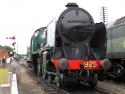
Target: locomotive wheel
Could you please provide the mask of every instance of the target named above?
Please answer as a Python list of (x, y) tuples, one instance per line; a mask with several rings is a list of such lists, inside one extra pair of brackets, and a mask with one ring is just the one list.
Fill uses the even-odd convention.
[(122, 65), (115, 63), (114, 64), (112, 67), (111, 73), (109, 70), (109, 74), (107, 71), (107, 75), (112, 78), (113, 78), (114, 81), (121, 81), (121, 79), (124, 74), (122, 73), (124, 73), (124, 69)]
[(38, 63), (37, 68), (37, 72), (38, 76), (42, 75), (41, 68), (42, 70), (41, 66), (42, 65)]
[(58, 75), (60, 74), (57, 74), (56, 79), (56, 83), (57, 87), (62, 88), (64, 87), (64, 75), (62, 74)]
[(114, 73), (114, 78), (120, 78), (123, 74), (123, 69), (124, 69), (122, 65), (118, 64), (116, 64), (113, 71)]
[(103, 81), (104, 81), (105, 77), (105, 73), (104, 70), (101, 70), (98, 74), (98, 80)]
[(93, 89), (93, 87), (94, 89), (97, 84), (97, 74), (95, 74), (97, 73), (93, 74), (93, 79), (88, 82), (89, 87)]
[(45, 80), (47, 77), (47, 71), (45, 67), (44, 67), (42, 71), (42, 76)]
[(37, 75), (37, 64), (33, 59), (32, 65), (32, 69), (35, 75)]
[(51, 75), (48, 75), (48, 81), (51, 83), (52, 82)]
[(53, 75), (49, 75), (48, 73), (48, 80), (51, 84), (54, 79), (54, 76)]

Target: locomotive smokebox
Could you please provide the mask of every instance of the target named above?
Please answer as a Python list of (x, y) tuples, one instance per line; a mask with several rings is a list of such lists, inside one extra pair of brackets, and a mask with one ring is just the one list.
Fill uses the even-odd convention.
[(92, 35), (94, 32), (94, 23), (93, 19), (89, 13), (85, 10), (81, 8), (80, 9), (76, 3), (68, 3), (66, 6), (67, 8), (60, 16), (57, 23), (57, 29), (59, 33), (59, 35), (63, 38), (65, 38), (71, 41), (84, 41), (91, 36), (92, 36)]

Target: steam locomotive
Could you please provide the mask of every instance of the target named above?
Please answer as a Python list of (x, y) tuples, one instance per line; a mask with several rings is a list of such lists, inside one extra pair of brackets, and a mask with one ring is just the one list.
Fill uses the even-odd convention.
[(51, 21), (51, 22), (48, 26), (44, 27), (42, 27), (36, 30), (31, 39), (31, 44), (29, 52), (30, 54), (31, 61), (30, 65), (35, 73), (38, 75), (40, 75), (44, 78), (49, 80), (49, 82), (56, 82), (57, 86), (60, 87), (64, 87), (67, 83), (68, 82), (74, 82), (79, 83), (82, 81), (88, 84), (89, 87), (95, 87), (97, 83), (97, 73), (101, 71), (101, 70), (108, 69), (109, 65), (109, 64), (105, 62), (106, 61), (102, 59), (105, 57), (106, 49), (106, 40), (107, 42), (106, 33), (106, 29), (104, 24), (102, 23), (94, 23), (94, 21), (91, 15), (85, 10), (81, 8), (75, 3), (69, 3), (66, 5), (67, 9), (62, 12), (57, 21)]

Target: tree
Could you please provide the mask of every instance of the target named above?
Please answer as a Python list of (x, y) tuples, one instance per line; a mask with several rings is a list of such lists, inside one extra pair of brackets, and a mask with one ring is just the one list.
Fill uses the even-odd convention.
[(8, 52), (13, 52), (13, 48), (9, 46), (6, 45), (2, 47)]

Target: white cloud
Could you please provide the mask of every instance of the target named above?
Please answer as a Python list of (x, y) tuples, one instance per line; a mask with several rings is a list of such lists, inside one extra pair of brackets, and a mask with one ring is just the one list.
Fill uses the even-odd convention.
[[(108, 19), (109, 21), (124, 16), (125, 14), (123, 11), (125, 8), (124, 3), (125, 1), (123, 0), (0, 0), (0, 44), (11, 44), (11, 41), (6, 40), (5, 37), (7, 36), (11, 36), (15, 35), (16, 37), (16, 41), (18, 44), (19, 53), (26, 53), (26, 49), (30, 42), (30, 38), (31, 36), (37, 28), (39, 28), (43, 26), (46, 26), (53, 18), (58, 17), (61, 12), (65, 9), (65, 4), (68, 2), (74, 2), (78, 3), (81, 8), (83, 8), (89, 12), (93, 17), (96, 23), (100, 21), (100, 7), (105, 6), (107, 7), (108, 11)], [(23, 52), (22, 50), (23, 48)]]

